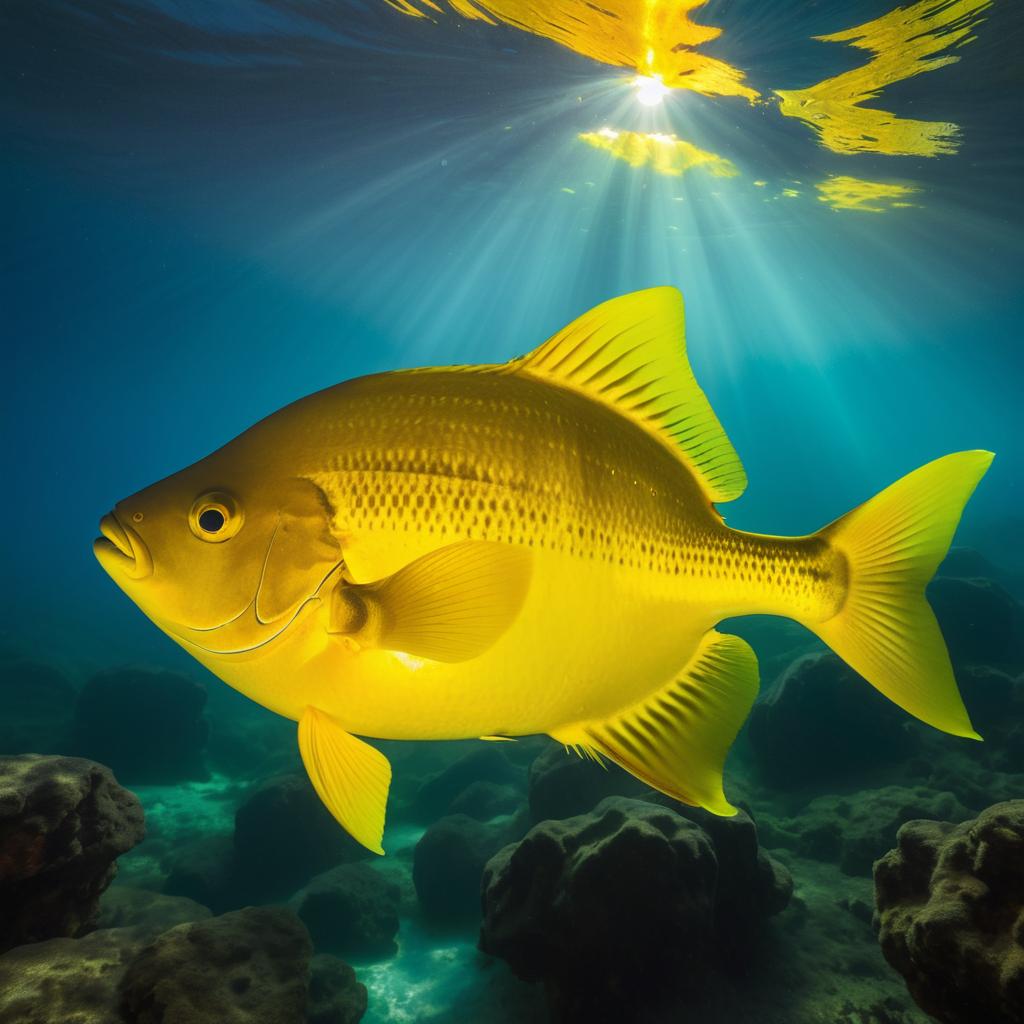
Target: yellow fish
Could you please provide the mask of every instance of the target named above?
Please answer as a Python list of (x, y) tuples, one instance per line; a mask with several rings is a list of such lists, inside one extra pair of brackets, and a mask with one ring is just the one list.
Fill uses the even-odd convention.
[(271, 710), (296, 721), (302, 760), (320, 797), (345, 829), (370, 850), (380, 853), (391, 770), (385, 756), (358, 736), (393, 739), (496, 738), (545, 733), (581, 753), (607, 758), (679, 801), (729, 815), (721, 779), (725, 757), (758, 692), (757, 661), (746, 641), (713, 628), (726, 617), (744, 614), (786, 615), (808, 627), (880, 691), (919, 719), (953, 734), (975, 738), (924, 588), (946, 553), (965, 504), (994, 456), (981, 450), (952, 454), (924, 466), (817, 533), (797, 538), (762, 535), (729, 529), (715, 506), (742, 494), (746, 473), (686, 360), (682, 296), (667, 286), (629, 294), (592, 309), (528, 355), (500, 365), (442, 367), (378, 374), (338, 384), (279, 410), (200, 462), (122, 501), (101, 522), (94, 553), (111, 577), (154, 623), (228, 684)]

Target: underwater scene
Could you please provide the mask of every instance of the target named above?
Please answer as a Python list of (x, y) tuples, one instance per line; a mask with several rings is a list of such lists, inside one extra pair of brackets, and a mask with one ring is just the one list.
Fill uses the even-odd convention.
[(0, 1024), (1024, 1024), (1024, 289), (1024, 7), (1010, 0), (9, 0), (0, 6), (4, 214), (0, 677)]

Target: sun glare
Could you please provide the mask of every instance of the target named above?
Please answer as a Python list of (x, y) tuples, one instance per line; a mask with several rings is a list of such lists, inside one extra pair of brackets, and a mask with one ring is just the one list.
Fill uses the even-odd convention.
[(657, 74), (641, 75), (635, 77), (632, 83), (636, 91), (636, 98), (643, 105), (651, 107), (659, 105), (670, 90), (664, 83), (661, 75)]

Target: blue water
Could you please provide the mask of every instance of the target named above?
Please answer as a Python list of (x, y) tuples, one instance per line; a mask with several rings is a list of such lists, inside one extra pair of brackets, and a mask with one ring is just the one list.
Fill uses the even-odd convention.
[[(686, 296), (689, 359), (749, 473), (747, 494), (724, 510), (732, 527), (791, 535), (816, 529), (920, 464), (951, 451), (986, 447), (998, 456), (966, 512), (959, 537), (1008, 573), (1024, 569), (1019, 533), (1024, 444), (1021, 253), (1023, 136), (1019, 63), (1022, 17), (1012, 0), (996, 0), (955, 64), (886, 89), (884, 109), (960, 125), (959, 152), (934, 158), (829, 153), (804, 125), (762, 105), (675, 91), (653, 112), (631, 101), (629, 75), (509, 26), (409, 18), (375, 0), (220, 2), (34, 0), (4, 4), (0, 17), (3, 227), (3, 352), (0, 649), (50, 660), (79, 681), (98, 668), (131, 663), (172, 668), (205, 682), (215, 708), (238, 708), (119, 593), (91, 555), (98, 518), (119, 499), (205, 455), (284, 403), (345, 378), (396, 367), (502, 361), (529, 350), (590, 306), (633, 289), (672, 283)], [(885, 14), (894, 0), (779, 4), (724, 0), (705, 5), (693, 17), (727, 29), (714, 46), (763, 90), (801, 87), (864, 61), (855, 51), (810, 40)], [(618, 130), (670, 131), (734, 162), (738, 176), (718, 179), (697, 168), (678, 178), (631, 167), (576, 138), (613, 121)], [(831, 173), (915, 184), (914, 206), (877, 213), (829, 208), (811, 186)], [(475, 960), (473, 930), (434, 944), (415, 921), (403, 925), (403, 971), (414, 977)], [(365, 966), (373, 1022), (409, 1020), (387, 1000), (407, 983), (383, 964)], [(452, 1006), (465, 978), (451, 981)]]

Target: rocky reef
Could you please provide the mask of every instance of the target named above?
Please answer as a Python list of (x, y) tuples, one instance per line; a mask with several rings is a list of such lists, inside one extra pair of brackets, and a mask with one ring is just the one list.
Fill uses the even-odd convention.
[(0, 759), (0, 952), (21, 944), (55, 937), (80, 935), (94, 927), (99, 911), (99, 898), (116, 874), (116, 858), (138, 844), (144, 836), (143, 810), (136, 796), (119, 786), (108, 768), (83, 759), (29, 754)]
[(876, 908), (875, 921), (881, 946), (887, 961), (903, 976), (917, 1004), (942, 1024), (1017, 1024), (1024, 1019), (1024, 799), (992, 805), (975, 818), (960, 824), (927, 820), (911, 821), (900, 827), (897, 846), (874, 865)]
[(504, 847), (486, 866), (483, 881), (484, 918), (480, 940), (482, 950), (506, 959), (520, 978), (543, 982), (556, 1021), (626, 1020), (639, 989), (650, 1003), (681, 996), (703, 987), (710, 970), (723, 967), (729, 959), (720, 953), (750, 932), (756, 921), (785, 909), (793, 886), (786, 869), (758, 856), (756, 837), (749, 817), (713, 837), (696, 823), (668, 808), (620, 797), (607, 797), (590, 813), (560, 821), (548, 820), (534, 827), (521, 842)]
[[(354, 844), (323, 807), (297, 760), (293, 724), (267, 714), (228, 690), (161, 670), (51, 667), (21, 655), (0, 666), (0, 741), (12, 755), (0, 762), (0, 1024), (289, 1024), (438, 1024), (519, 1024), (523, 1021), (737, 1024), (1004, 1024), (1021, 1019), (1021, 797), (1024, 792), (1024, 657), (1016, 576), (997, 572), (972, 552), (954, 552), (930, 592), (951, 647), (957, 679), (983, 744), (946, 736), (909, 719), (795, 624), (763, 619), (736, 622), (760, 655), (763, 694), (726, 765), (726, 791), (740, 812), (727, 819), (675, 802), (610, 764), (580, 758), (545, 736), (493, 743), (380, 743), (394, 769), (382, 860)], [(109, 759), (109, 766), (65, 755), (89, 753)]]
[[(204, 754), (210, 726), (203, 713), (207, 698), (205, 686), (177, 673), (125, 668), (97, 673), (87, 680), (78, 697), (67, 745), (68, 751), (105, 763), (127, 784), (170, 783), (208, 777)], [(148, 727), (146, 723), (159, 723), (159, 728)], [(135, 723), (126, 729), (125, 722)]]

